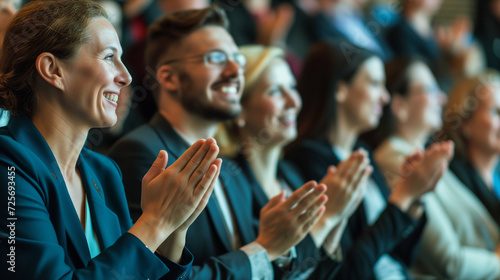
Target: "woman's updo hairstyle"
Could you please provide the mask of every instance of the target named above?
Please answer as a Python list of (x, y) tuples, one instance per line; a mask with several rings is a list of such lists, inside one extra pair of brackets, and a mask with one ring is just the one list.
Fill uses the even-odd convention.
[(34, 94), (38, 73), (35, 65), (37, 57), (42, 53), (47, 52), (62, 60), (71, 60), (77, 53), (82, 45), (90, 39), (87, 29), (91, 19), (101, 17), (108, 18), (106, 12), (97, 2), (90, 0), (37, 0), (29, 3), (19, 10), (9, 25), (6, 33), (0, 58), (0, 108), (10, 111), (14, 115), (30, 115), (36, 107), (37, 98)]

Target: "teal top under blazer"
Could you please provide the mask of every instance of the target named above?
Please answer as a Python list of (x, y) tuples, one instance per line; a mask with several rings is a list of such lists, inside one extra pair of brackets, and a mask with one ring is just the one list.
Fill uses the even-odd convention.
[[(194, 256), (185, 248), (180, 265), (172, 262), (165, 258), (154, 254), (135, 236), (127, 232), (132, 225), (122, 182), (120, 169), (112, 160), (107, 157), (83, 148), (77, 163), (88, 199), (93, 225), (101, 251), (99, 255), (91, 259), (83, 229), (68, 192), (58, 165), (47, 143), (30, 119), (26, 115), (13, 118), (7, 127), (0, 128), (0, 263), (2, 279), (171, 279), (181, 279), (190, 273)], [(9, 193), (9, 186), (14, 186), (13, 192)], [(8, 211), (8, 206), (12, 207), (12, 216)], [(7, 173), (15, 167), (15, 173)], [(14, 265), (13, 272), (7, 270)]]

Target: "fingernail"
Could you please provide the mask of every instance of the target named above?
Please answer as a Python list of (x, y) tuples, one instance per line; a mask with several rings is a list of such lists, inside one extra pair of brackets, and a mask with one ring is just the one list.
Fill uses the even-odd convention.
[(158, 159), (159, 157), (160, 159), (164, 157), (164, 155), (161, 150), (158, 155)]

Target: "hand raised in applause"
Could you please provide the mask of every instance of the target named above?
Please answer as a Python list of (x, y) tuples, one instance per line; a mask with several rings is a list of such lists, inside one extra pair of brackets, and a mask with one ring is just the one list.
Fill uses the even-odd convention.
[(144, 212), (130, 231), (137, 236), (153, 251), (173, 232), (181, 227), (186, 228), (193, 222), (206, 205), (207, 201), (213, 190), (213, 184), (218, 174), (221, 163), (220, 159), (216, 159), (219, 151), (214, 139), (198, 141), (185, 151), (183, 155), (170, 166), (165, 169), (168, 157), (165, 151), (160, 151), (159, 155), (148, 172), (143, 179), (141, 205)]
[(351, 154), (348, 158), (340, 163), (337, 168), (330, 166), (327, 171), (327, 173), (321, 182), (327, 186), (326, 194), (329, 198), (329, 202), (327, 203), (324, 218), (344, 218), (350, 216), (360, 203), (366, 188), (366, 182), (370, 175), (373, 169), (370, 164), (367, 152), (364, 150), (357, 150)]
[(321, 216), (325, 209), (324, 205), (328, 198), (323, 194), (326, 190), (326, 186), (322, 184), (317, 185), (315, 181), (310, 181), (294, 192), (289, 198), (285, 199), (285, 195), (284, 191), (280, 194), (272, 198), (261, 210), (259, 228), (259, 234), (256, 241), (267, 250), (269, 257), (271, 261), (282, 255), (302, 240)]
[[(325, 204), (326, 208), (325, 213), (313, 227), (311, 230), (312, 237), (318, 247), (322, 245), (335, 228), (336, 234), (340, 236), (342, 233), (347, 220), (355, 211), (361, 202), (366, 189), (367, 181), (373, 169), (369, 162), (368, 155), (365, 150), (359, 150), (352, 153), (349, 158), (341, 162), (337, 168), (331, 166), (328, 168), (327, 173), (321, 182), (327, 186), (326, 194), (330, 200)], [(338, 226), (343, 221), (343, 226)]]
[(424, 152), (419, 151), (407, 157), (400, 169), (400, 179), (396, 184), (389, 199), (393, 203), (399, 207), (404, 211), (407, 211), (414, 201), (419, 198), (424, 194), (434, 189), (438, 181), (444, 173), (453, 154), (453, 144), (450, 140), (440, 143), (436, 143), (432, 145)]

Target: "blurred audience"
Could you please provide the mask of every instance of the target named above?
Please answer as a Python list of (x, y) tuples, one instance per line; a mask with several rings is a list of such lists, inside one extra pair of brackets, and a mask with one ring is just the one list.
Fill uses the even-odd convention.
[(476, 74), (483, 70), (485, 62), (481, 51), (471, 34), (470, 23), (465, 17), (457, 16), (453, 23), (449, 26), (443, 26), (435, 27), (431, 24), (433, 18), (441, 6), (443, 0), (403, 0), (400, 21), (387, 31), (387, 41), (397, 56), (417, 55), (425, 58), (432, 70), (436, 73), (436, 77), (441, 87), (448, 91), (454, 81), (463, 77)]
[(315, 5), (306, 1), (284, 0), (246, 0), (238, 1), (220, 0), (216, 2), (226, 10), (230, 21), (229, 31), (235, 39), (236, 45), (259, 44), (269, 46), (279, 46), (286, 50), (285, 57), (291, 68), (293, 74), (297, 77), (300, 73), (302, 60), (312, 43), (317, 40), (316, 31), (312, 23), (311, 13), (315, 11)]
[[(428, 215), (416, 261), (412, 268), (412, 274), (418, 279), (436, 278), (441, 279), (497, 279), (500, 275), (500, 268), (497, 248), (500, 243), (500, 231), (494, 220), (480, 201), (452, 172), (446, 171), (438, 183), (434, 192), (426, 194), (423, 199)], [(387, 139), (375, 150), (375, 158), (390, 185), (395, 185), (401, 172), (399, 166), (404, 162), (404, 158), (417, 150), (422, 149), (429, 138), (442, 124), (442, 107), (446, 100), (430, 70), (422, 60), (414, 58), (400, 58), (386, 65), (387, 85), (391, 98), (390, 110), (384, 113), (380, 126), (393, 128), (386, 135)]]
[(400, 173), (399, 169), (406, 156), (418, 150), (424, 150), (431, 136), (442, 127), (442, 109), (446, 100), (446, 95), (441, 91), (433, 74), (423, 59), (415, 57), (401, 57), (387, 63), (385, 68), (387, 80), (387, 88), (391, 96), (390, 104), (384, 107), (384, 111), (379, 126), (373, 135), (385, 139), (379, 143), (371, 143), (375, 148), (374, 157), (377, 163), (381, 168), (390, 187), (394, 187)]
[(319, 34), (319, 38), (325, 40), (329, 39), (342, 38), (347, 40), (355, 45), (369, 50), (375, 53), (384, 60), (389, 60), (392, 56), (392, 52), (385, 40), (382, 27), (375, 21), (370, 20), (365, 17), (363, 13), (363, 9), (368, 0), (318, 0), (320, 11), (315, 18), (315, 28)]
[[(318, 180), (322, 178), (322, 171), (330, 165), (337, 165), (340, 160), (346, 159), (353, 150), (365, 146), (357, 140), (360, 134), (377, 126), (382, 112), (382, 107), (389, 102), (390, 98), (385, 87), (384, 65), (380, 57), (374, 53), (356, 46), (344, 40), (330, 42), (321, 42), (313, 46), (305, 62), (303, 71), (298, 83), (298, 89), (302, 97), (304, 106), (298, 122), (299, 141), (290, 154), (290, 158), (305, 172), (306, 178)], [(362, 203), (350, 219), (341, 242), (344, 260), (338, 273), (339, 279), (406, 279), (426, 220), (420, 201), (421, 195), (433, 190), (437, 181), (445, 170), (452, 151), (450, 142), (431, 146), (425, 153), (419, 152), (413, 154), (406, 159), (401, 168), (410, 171), (407, 176), (402, 176), (391, 193), (377, 165), (372, 161), (373, 169)]]
[(474, 193), (485, 206), (499, 227), (500, 225), (500, 170), (498, 164), (500, 152), (500, 75), (495, 71), (490, 71), (458, 83), (451, 91), (444, 113), (443, 136), (453, 140), (456, 147), (455, 156), (449, 167), (459, 179)]
[[(220, 128), (218, 142), (221, 148), (221, 154), (235, 159), (250, 182), (256, 200), (255, 210), (258, 211), (267, 204), (271, 198), (285, 191), (288, 196), (301, 187), (305, 181), (298, 170), (289, 162), (280, 158), (285, 145), (294, 140), (296, 136), (296, 119), (301, 107), (301, 99), (295, 88), (296, 82), (283, 56), (283, 52), (280, 48), (251, 45), (241, 47), (240, 51), (247, 57), (247, 67), (245, 71), (245, 87), (241, 98), (242, 112), (233, 122), (227, 122)], [(302, 265), (296, 276), (303, 280), (313, 272), (312, 278), (324, 271), (331, 273), (339, 262), (338, 245), (348, 218), (358, 206), (364, 193), (366, 180), (371, 171), (365, 151), (357, 151), (339, 166), (338, 170), (332, 167), (324, 171), (325, 175), (321, 181), (327, 188), (328, 201), (323, 215), (310, 232), (310, 236), (297, 245), (297, 254), (310, 252), (308, 257), (315, 260)], [(331, 258), (324, 256), (320, 249), (324, 250)]]
[(496, 0), (477, 0), (476, 3), (474, 30), (474, 35), (480, 43), (486, 59), (486, 63), (487, 67), (500, 71), (500, 1)]

